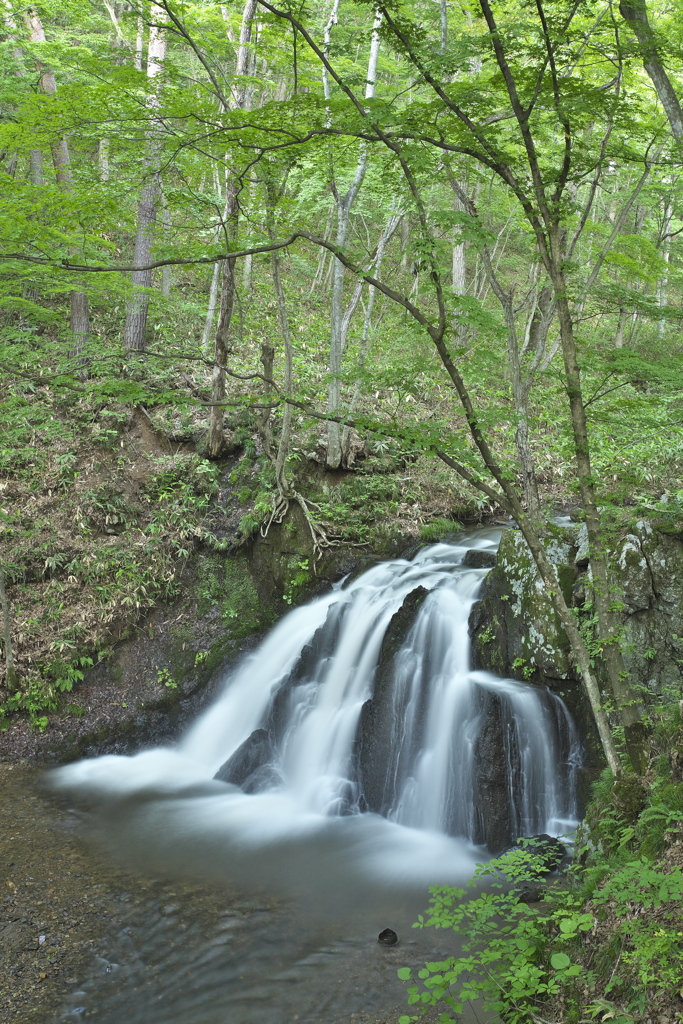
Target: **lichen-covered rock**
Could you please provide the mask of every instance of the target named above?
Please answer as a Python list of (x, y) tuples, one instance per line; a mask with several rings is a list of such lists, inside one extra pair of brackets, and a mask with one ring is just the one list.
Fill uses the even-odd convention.
[(670, 688), (678, 688), (683, 682), (683, 642), (679, 639), (683, 634), (683, 543), (679, 538), (657, 531), (647, 522), (642, 521), (618, 544), (612, 564), (614, 585), (617, 599), (622, 595), (624, 606), (624, 661), (633, 681), (653, 692), (660, 693)]
[[(565, 634), (534, 565), (531, 554), (519, 531), (507, 531), (502, 536), (497, 565), (486, 578), (470, 621), (475, 666), (548, 686), (564, 698), (575, 716), (585, 717), (585, 709)], [(662, 532), (642, 520), (614, 542), (609, 560), (610, 588), (622, 620), (624, 660), (632, 682), (658, 693), (683, 683), (683, 581), (683, 543), (679, 537)], [(592, 586), (586, 527), (563, 528), (546, 540), (547, 555), (557, 568), (559, 580), (569, 604), (589, 612)]]
[[(549, 596), (538, 574), (530, 551), (520, 532), (509, 529), (502, 534), (497, 565), (486, 578), (482, 586), (480, 601), (475, 605), (470, 622), (475, 667), (546, 684), (550, 681), (567, 680), (573, 678), (568, 642)], [(570, 602), (577, 575), (572, 562), (576, 551), (576, 530), (559, 530), (545, 542), (548, 557), (555, 566), (566, 597)]]

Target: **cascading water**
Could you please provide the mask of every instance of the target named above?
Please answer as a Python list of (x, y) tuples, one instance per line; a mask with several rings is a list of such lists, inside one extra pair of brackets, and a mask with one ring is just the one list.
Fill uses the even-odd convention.
[[(287, 791), (300, 807), (326, 816), (372, 810), (399, 824), (484, 842), (493, 834), (488, 817), (495, 814), (497, 831), (507, 839), (540, 832), (564, 833), (574, 817), (573, 774), (579, 752), (572, 724), (561, 700), (544, 691), (470, 669), (468, 617), (485, 570), (462, 566), (471, 545), (441, 544), (422, 550), (412, 562), (398, 561), (377, 565), (349, 585), (287, 617), (256, 656), (247, 662), (222, 699), (195, 727), (183, 744), (183, 751), (247, 792)], [(382, 645), (393, 618), (411, 593), (423, 596), (412, 626), (387, 667)], [(482, 762), (488, 752), (504, 781), (495, 808), (487, 806), (478, 779), (491, 770)], [(479, 549), (495, 549), (495, 539), (482, 536)], [(489, 736), (496, 713), (499, 726), (496, 737)]]
[(96, 796), (100, 815), (109, 820), (109, 833), (138, 861), (251, 882), (267, 879), (299, 891), (328, 883), (331, 870), (341, 891), (352, 882), (454, 882), (468, 876), (485, 843), (494, 853), (518, 836), (542, 832), (558, 835), (571, 830), (576, 818), (574, 777), (579, 763), (579, 742), (564, 703), (545, 690), (470, 669), (468, 616), (486, 569), (469, 567), (478, 561), (467, 552), (495, 552), (499, 534), (483, 530), (458, 543), (442, 543), (423, 549), (411, 560), (385, 562), (285, 617), (260, 646), (226, 682), (223, 694), (200, 718), (177, 748), (145, 752), (132, 758), (104, 757), (58, 770), (55, 785)]

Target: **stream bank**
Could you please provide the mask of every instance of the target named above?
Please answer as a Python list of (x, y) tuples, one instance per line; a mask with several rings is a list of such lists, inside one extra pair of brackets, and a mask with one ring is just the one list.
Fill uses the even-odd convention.
[(184, 564), (179, 579), (180, 596), (172, 602), (160, 602), (127, 631), (126, 635), (62, 697), (43, 730), (32, 727), (28, 719), (14, 716), (5, 732), (0, 733), (0, 758), (10, 762), (25, 760), (53, 764), (108, 753), (127, 753), (145, 746), (172, 742), (214, 697), (227, 671), (245, 654), (254, 649), (266, 633), (289, 609), (328, 587), (335, 580), (414, 544), (414, 537), (388, 536), (384, 551), (369, 555), (367, 549), (342, 544), (328, 548), (316, 563), (308, 527), (298, 506), (293, 506), (284, 522), (272, 526), (265, 537), (258, 534), (247, 544), (232, 551), (198, 550)]

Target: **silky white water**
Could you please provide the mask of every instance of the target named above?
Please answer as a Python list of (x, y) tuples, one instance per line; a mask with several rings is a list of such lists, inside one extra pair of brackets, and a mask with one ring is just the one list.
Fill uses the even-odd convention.
[[(575, 777), (580, 748), (567, 710), (557, 697), (529, 685), (470, 670), (468, 615), (486, 571), (461, 565), (468, 549), (495, 551), (499, 534), (481, 530), (458, 543), (441, 543), (421, 550), (411, 562), (401, 559), (376, 565), (361, 576), (287, 615), (225, 681), (221, 694), (176, 746), (146, 751), (132, 757), (105, 756), (71, 765), (54, 772), (54, 783), (94, 806), (108, 845), (130, 861), (153, 871), (173, 871), (277, 888), (342, 902), (349, 893), (462, 882), (470, 876), (491, 828), (491, 816), (504, 817), (510, 837), (545, 832), (559, 836), (576, 822)], [(391, 652), (380, 653), (393, 617), (416, 588), (422, 588), (413, 619)], [(229, 782), (213, 780), (219, 770)]]

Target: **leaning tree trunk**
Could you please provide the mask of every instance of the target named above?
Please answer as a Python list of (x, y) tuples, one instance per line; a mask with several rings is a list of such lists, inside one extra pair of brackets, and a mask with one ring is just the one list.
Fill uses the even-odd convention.
[[(134, 246), (133, 262), (136, 267), (144, 267), (150, 263), (157, 211), (161, 195), (159, 164), (161, 141), (158, 125), (153, 125), (148, 133), (144, 163), (146, 179), (139, 198), (136, 236)], [(152, 284), (152, 269), (140, 269), (132, 271), (131, 280), (134, 292), (127, 308), (124, 332), (124, 348), (126, 352), (143, 352), (146, 348), (146, 336), (150, 289)], [(156, 24), (152, 24), (149, 29), (147, 75), (148, 80), (154, 80), (161, 72), (166, 53), (166, 33)], [(152, 87), (146, 103), (153, 120), (159, 105), (158, 90)], [(163, 23), (167, 14), (161, 7), (154, 5), (151, 11), (156, 22)]]
[(636, 772), (641, 775), (646, 765), (647, 733), (640, 710), (638, 696), (629, 684), (619, 640), (620, 626), (615, 615), (608, 571), (608, 552), (603, 535), (597, 504), (590, 454), (585, 410), (571, 313), (567, 298), (566, 282), (560, 268), (553, 266), (554, 275), (553, 284), (556, 296), (567, 391), (570, 409), (578, 480), (589, 541), (590, 562), (593, 581), (593, 596), (599, 629), (599, 639), (603, 661), (624, 731), (625, 746), (630, 760)]

